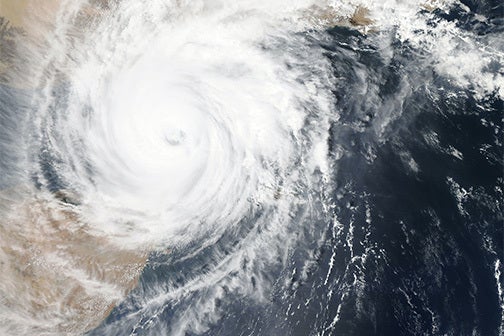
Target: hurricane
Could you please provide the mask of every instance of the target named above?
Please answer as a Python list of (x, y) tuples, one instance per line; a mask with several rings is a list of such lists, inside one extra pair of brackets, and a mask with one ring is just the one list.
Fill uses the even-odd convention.
[(504, 90), (504, 7), (496, 2), (448, 1), (404, 1), (226, 0), (95, 0), (11, 1), (0, 1), (0, 210), (0, 335), (500, 335), (504, 332), (503, 255), (503, 175), (502, 134)]

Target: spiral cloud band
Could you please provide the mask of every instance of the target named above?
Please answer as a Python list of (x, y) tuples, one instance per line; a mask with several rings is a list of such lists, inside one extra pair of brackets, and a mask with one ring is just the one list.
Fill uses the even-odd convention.
[[(62, 141), (49, 141), (50, 151), (59, 154), (63, 168), (57, 172), (64, 184), (80, 194), (89, 222), (100, 223), (99, 230), (140, 243), (173, 243), (186, 233), (186, 238), (237, 222), (258, 202), (274, 203), (308, 172), (302, 172), (297, 176), (285, 176), (303, 156), (310, 155), (309, 144), (323, 139), (315, 139), (315, 127), (324, 127), (324, 114), (329, 111), (328, 101), (322, 93), (317, 97), (309, 97), (307, 91), (323, 84), (306, 69), (301, 74), (287, 70), (287, 55), (269, 49), (268, 43), (278, 43), (284, 48), (297, 48), (296, 41), (285, 40), (286, 31), (263, 11), (238, 15), (221, 10), (197, 8), (197, 16), (166, 24), (159, 22), (159, 31), (144, 36), (140, 33), (128, 42), (128, 50), (122, 50), (114, 44), (101, 45), (99, 41), (81, 56), (86, 58), (69, 78), (68, 109), (47, 112), (55, 124), (43, 130), (52, 138)], [(310, 59), (316, 56), (299, 49), (299, 57), (292, 62), (313, 62), (320, 67), (324, 66), (323, 59)], [(132, 26), (108, 37), (119, 42), (132, 29), (141, 31), (142, 27)], [(317, 112), (319, 125), (305, 125), (308, 116)], [(269, 41), (265, 42), (261, 33), (265, 25), (271, 25)], [(134, 231), (124, 236), (125, 226)], [(305, 107), (308, 99), (312, 100), (310, 110)], [(183, 14), (188, 8), (175, 8)], [(160, 10), (153, 3), (152, 12)], [(134, 6), (125, 2), (123, 7)]]

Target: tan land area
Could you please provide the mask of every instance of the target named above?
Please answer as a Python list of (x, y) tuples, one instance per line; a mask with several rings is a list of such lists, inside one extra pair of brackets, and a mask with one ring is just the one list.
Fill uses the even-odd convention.
[[(55, 20), (64, 2), (63, 0), (0, 0), (0, 17), (6, 18), (13, 27), (23, 28), (29, 34), (34, 34), (39, 36), (55, 26)], [(110, 0), (91, 0), (81, 8), (82, 15), (90, 16), (99, 15), (109, 9)]]
[(361, 6), (357, 6), (352, 16), (348, 17), (342, 16), (332, 7), (323, 7), (313, 5), (305, 13), (305, 18), (313, 23), (327, 27), (342, 26), (354, 27), (360, 30), (373, 24), (373, 20), (369, 17), (371, 12), (366, 8)]
[[(16, 201), (8, 201), (18, 190), (0, 192), (0, 207), (2, 214), (0, 221), (0, 329), (5, 328), (15, 334), (81, 334), (97, 326), (109, 313), (137, 284), (140, 275), (147, 261), (148, 252), (117, 247), (105, 238), (91, 234), (88, 227), (80, 219), (73, 206), (60, 201), (49, 201), (33, 197)], [(34, 84), (20, 78), (27, 75), (26, 63), (16, 56), (15, 48), (22, 44), (44, 41), (55, 27), (58, 12), (63, 4), (63, 0), (0, 0), (0, 17), (4, 20), (1, 28), (10, 33), (0, 40), (0, 72), (10, 70), (12, 79), (6, 84), (29, 89)], [(96, 1), (96, 7), (89, 6), (81, 10), (80, 17), (86, 19), (103, 12), (106, 1)]]
[(46, 0), (42, 1), (26, 0), (0, 0), (0, 12), (1, 16), (6, 17), (14, 26), (21, 26), (28, 20), (34, 17), (40, 17), (43, 15), (49, 15), (49, 18), (54, 16), (61, 4), (61, 0)]
[[(44, 58), (51, 45), (55, 40), (54, 32), (59, 18), (63, 13), (69, 12), (69, 5), (77, 7), (71, 9), (72, 13), (70, 21), (72, 25), (58, 37), (63, 43), (72, 44), (81, 40), (89, 29), (96, 26), (97, 22), (103, 18), (111, 9), (111, 4), (117, 2), (109, 0), (90, 0), (80, 7), (78, 2), (59, 0), (0, 0), (0, 82), (16, 88), (30, 89), (38, 84), (33, 81), (43, 69), (40, 60)], [(66, 66), (59, 63), (57, 72), (61, 70)]]
[(41, 1), (31, 0), (0, 0), (0, 16), (6, 19), (14, 27), (21, 28), (29, 34), (38, 35), (42, 34), (53, 25), (62, 1), (60, 0), (45, 0)]
[(81, 334), (97, 326), (109, 313), (116, 304), (123, 299), (137, 284), (140, 275), (147, 261), (148, 252), (117, 247), (105, 238), (91, 234), (88, 227), (83, 224), (70, 205), (59, 202), (39, 200), (8, 203), (8, 216), (0, 221), (0, 324), (13, 327), (20, 322), (18, 318), (23, 318), (22, 326), (32, 333)]

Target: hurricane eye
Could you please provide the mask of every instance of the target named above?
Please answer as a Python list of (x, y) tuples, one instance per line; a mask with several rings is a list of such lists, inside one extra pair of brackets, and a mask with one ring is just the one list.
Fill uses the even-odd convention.
[(164, 135), (164, 139), (169, 145), (174, 146), (178, 146), (182, 144), (186, 141), (186, 133), (182, 130), (174, 128), (170, 128), (165, 131)]

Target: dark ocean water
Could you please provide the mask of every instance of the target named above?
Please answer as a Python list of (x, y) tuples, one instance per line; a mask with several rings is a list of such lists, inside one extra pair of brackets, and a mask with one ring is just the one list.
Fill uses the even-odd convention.
[[(340, 119), (332, 124), (329, 145), (334, 167), (332, 220), (312, 223), (309, 231), (298, 231), (304, 242), (289, 257), (287, 265), (270, 269), (262, 275), (272, 283), (273, 292), (265, 304), (231, 292), (213, 303), (220, 318), (215, 320), (208, 316), (209, 328), (202, 335), (503, 335), (503, 309), (497, 286), (504, 284), (502, 272), (503, 250), (503, 193), (504, 187), (503, 132), (504, 102), (494, 92), (480, 98), (469, 88), (459, 88), (436, 72), (427, 53), (399, 40), (392, 40), (393, 57), (385, 59), (380, 52), (379, 39), (344, 28), (329, 29), (329, 38), (322, 43), (338, 82), (333, 90)], [(175, 251), (169, 256), (153, 256), (141, 279), (141, 285), (131, 297), (145, 295), (153, 284), (168, 282), (182, 286), (195, 275), (204, 273), (213, 255), (233, 253), (236, 245), (233, 239), (247, 235), (254, 219), (248, 217), (241, 227), (241, 232), (224, 236), (216, 245), (193, 257), (181, 258), (185, 251)], [(193, 301), (205, 296), (205, 292), (196, 292), (181, 300), (164, 302), (164, 308), (149, 312), (135, 307), (135, 300), (129, 299), (114, 310), (105, 323), (90, 334), (153, 335), (176, 322)], [(469, 14), (456, 6), (448, 13), (438, 13), (438, 19), (456, 21), (459, 27), (483, 37), (504, 31), (503, 4), (497, 1), (479, 2), (465, 1), (472, 10)], [(491, 18), (484, 24), (474, 18), (477, 12)], [(495, 64), (495, 68), (487, 71), (503, 72), (503, 64)]]

